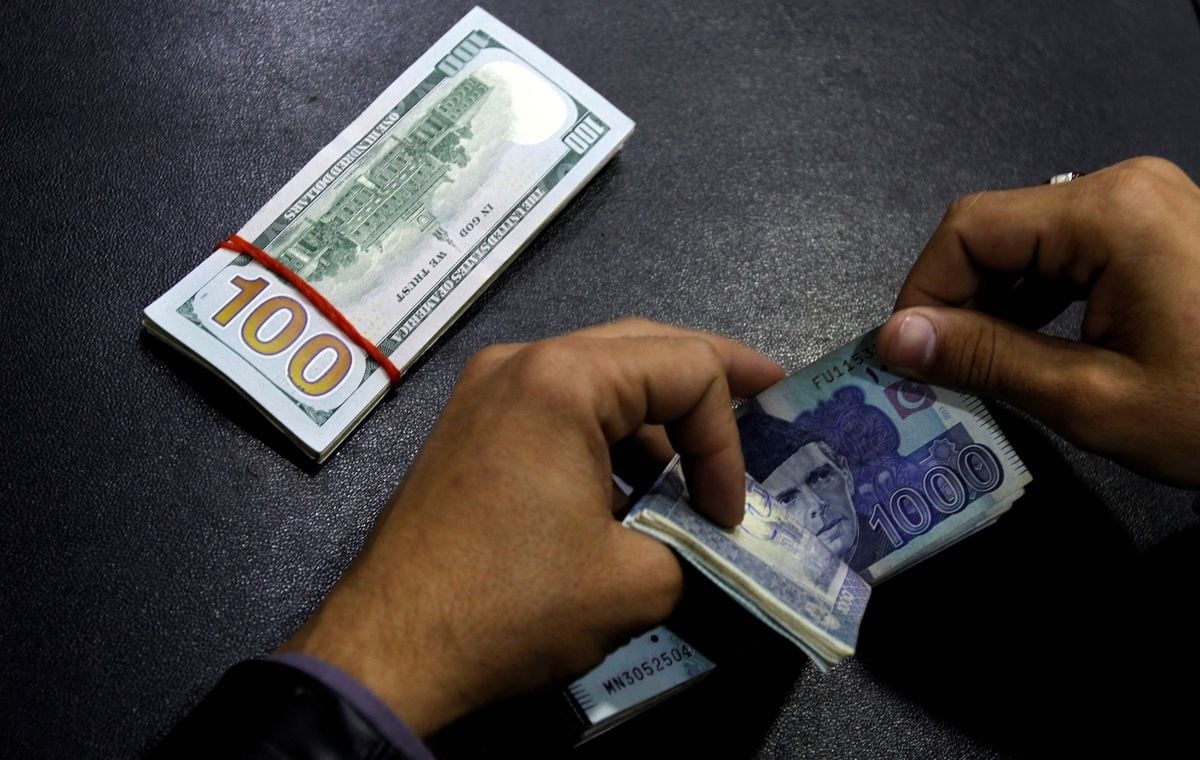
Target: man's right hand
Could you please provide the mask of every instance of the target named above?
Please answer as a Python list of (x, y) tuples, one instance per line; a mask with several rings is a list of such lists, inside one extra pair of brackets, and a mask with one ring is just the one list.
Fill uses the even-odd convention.
[[(878, 348), (885, 361), (913, 377), (1008, 401), (1038, 417), (1078, 445), (1113, 458), (1141, 472), (1184, 486), (1200, 486), (1200, 189), (1176, 166), (1162, 159), (1140, 158), (1121, 163), (1069, 183), (970, 195), (953, 203), (904, 282), (891, 318), (880, 333)], [(1035, 331), (1080, 297), (1088, 299), (1080, 343), (1047, 336)]]

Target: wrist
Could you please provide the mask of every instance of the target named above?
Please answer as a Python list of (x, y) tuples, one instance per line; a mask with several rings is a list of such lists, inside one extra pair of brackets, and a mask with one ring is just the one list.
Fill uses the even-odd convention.
[(417, 615), (404, 612), (421, 609), (416, 599), (406, 598), (396, 604), (377, 593), (362, 595), (351, 577), (353, 570), (334, 590), (314, 615), (279, 649), (278, 653), (296, 652), (325, 662), (356, 680), (381, 700), (418, 736), (426, 737), (469, 711), (471, 705), (461, 696), (465, 691), (454, 687), (456, 680), (446, 669), (443, 654), (428, 629), (416, 626)]

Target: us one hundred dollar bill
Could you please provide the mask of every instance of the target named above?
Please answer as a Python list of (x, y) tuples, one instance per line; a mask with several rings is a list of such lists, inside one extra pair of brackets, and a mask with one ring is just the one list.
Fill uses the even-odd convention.
[[(276, 258), (327, 298), (402, 371), (411, 365), (516, 256), (521, 249), (618, 150), (634, 127), (628, 118), (562, 66), (482, 9), (475, 8), (422, 56), (252, 217), (238, 233)], [(384, 396), (390, 384), (385, 372), (288, 284), (247, 257), (219, 249), (144, 311), (146, 328), (232, 383), (311, 456), (322, 461)]]
[(875, 352), (876, 331), (872, 331), (776, 384), (738, 409), (738, 425), (746, 466), (746, 512), (741, 526), (726, 531), (692, 511), (678, 464), (673, 464), (630, 512), (625, 523), (666, 542), (752, 612), (805, 649), (823, 669), (852, 653), (871, 586), (934, 554), (996, 520), (1022, 494), (1031, 477), (979, 398), (906, 379), (883, 367)]

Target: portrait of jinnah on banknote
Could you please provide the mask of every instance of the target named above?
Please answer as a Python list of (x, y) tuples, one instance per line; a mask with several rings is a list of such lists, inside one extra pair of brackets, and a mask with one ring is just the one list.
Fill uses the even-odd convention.
[[(877, 451), (865, 451), (859, 439), (851, 450), (838, 450), (829, 442), (842, 443), (842, 438), (820, 426), (840, 418), (862, 426), (878, 427), (885, 431), (892, 425), (883, 413), (863, 402), (863, 395), (854, 389), (842, 389), (834, 401), (822, 403), (818, 409), (800, 414), (793, 421), (768, 414), (758, 402), (752, 401), (738, 422), (748, 474), (762, 484), (777, 506), (770, 519), (785, 530), (790, 526), (801, 526), (821, 540), (833, 553), (856, 569), (866, 567), (891, 551), (892, 547), (883, 536), (872, 530), (854, 504), (859, 485), (851, 461), (861, 470), (864, 462), (883, 463), (885, 473), (896, 452), (886, 450), (888, 444), (899, 440), (894, 431), (874, 439)], [(864, 484), (864, 491), (875, 492), (871, 484)]]
[(832, 552), (869, 580), (878, 580), (981, 526), (1001, 512), (1029, 478), (977, 399), (894, 375), (875, 361), (870, 338), (848, 349), (826, 369), (810, 368), (790, 377), (747, 403), (739, 410), (738, 423), (748, 476), (762, 485), (774, 504), (770, 520), (781, 530), (800, 527), (819, 538)]

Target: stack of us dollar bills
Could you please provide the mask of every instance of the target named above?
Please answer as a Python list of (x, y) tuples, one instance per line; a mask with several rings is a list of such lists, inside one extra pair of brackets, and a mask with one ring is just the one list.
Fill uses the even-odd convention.
[(692, 511), (678, 462), (673, 463), (629, 513), (626, 524), (666, 542), (754, 614), (804, 649), (823, 670), (853, 653), (871, 587), (990, 524), (1023, 494), (1031, 476), (979, 398), (909, 380), (890, 371), (876, 358), (874, 330), (785, 379), (739, 408), (738, 424), (746, 465), (746, 510), (741, 526), (726, 531)]
[[(312, 285), (401, 370), (411, 365), (499, 274), (521, 249), (620, 148), (634, 123), (549, 56), (478, 7), (466, 15), (259, 210), (238, 233)], [(314, 459), (324, 460), (385, 395), (391, 383), (385, 372), (288, 283), (245, 256), (220, 248), (144, 311), (146, 329), (227, 380)]]

